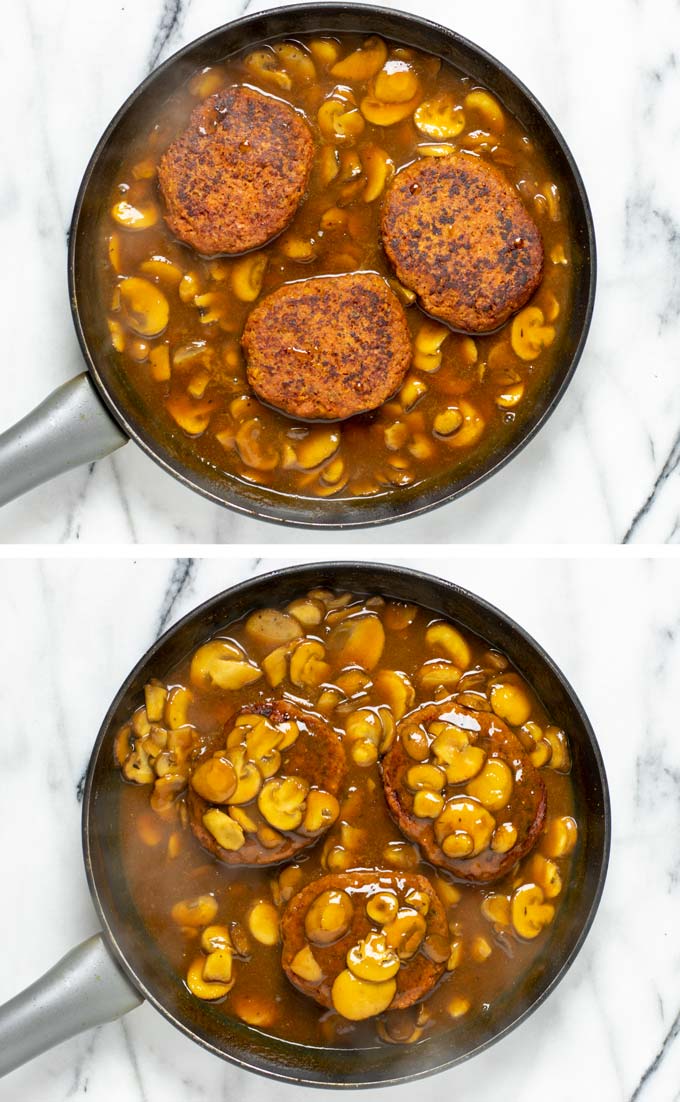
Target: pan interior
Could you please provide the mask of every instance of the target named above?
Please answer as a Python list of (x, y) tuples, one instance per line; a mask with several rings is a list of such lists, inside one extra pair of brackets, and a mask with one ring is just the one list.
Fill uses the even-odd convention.
[[(503, 1036), (536, 1007), (560, 979), (575, 956), (594, 916), (606, 869), (609, 833), (608, 802), (605, 776), (592, 729), (571, 689), (546, 655), (515, 624), (477, 598), (447, 583), (396, 568), (344, 564), (296, 568), (247, 582), (213, 599), (179, 623), (150, 650), (125, 682), (105, 718), (90, 764), (84, 811), (84, 837), (86, 864), (91, 890), (115, 954), (133, 980), (170, 1021), (212, 1051), (243, 1066), (282, 1079), (314, 1085), (367, 1086), (423, 1076), (466, 1059)], [(113, 765), (113, 739), (117, 728), (142, 699), (145, 680), (171, 667), (200, 642), (254, 608), (285, 602), (314, 586), (325, 586), (413, 601), (461, 624), (506, 654), (537, 693), (555, 721), (568, 731), (572, 749), (577, 821), (585, 826), (575, 854), (570, 884), (544, 950), (518, 984), (487, 1011), (419, 1044), (400, 1047), (380, 1045), (360, 1050), (312, 1047), (288, 1043), (222, 1016), (190, 995), (141, 923), (123, 874), (119, 853), (120, 779)]]
[[(538, 429), (560, 398), (578, 362), (589, 323), (594, 289), (594, 245), (588, 204), (576, 167), (559, 133), (532, 96), (498, 62), (449, 31), (398, 12), (361, 5), (325, 4), (295, 7), (251, 17), (219, 29), (181, 51), (144, 82), (123, 107), (103, 137), (88, 167), (76, 206), (72, 228), (69, 270), (75, 323), (90, 369), (103, 397), (131, 436), (165, 469), (208, 498), (245, 513), (289, 524), (318, 527), (356, 527), (383, 523), (415, 515), (467, 491), (505, 463)], [(495, 93), (541, 146), (553, 167), (571, 230), (573, 254), (573, 295), (559, 361), (542, 388), (504, 435), (462, 461), (454, 471), (368, 498), (303, 500), (245, 482), (198, 460), (190, 439), (153, 419), (147, 406), (114, 361), (105, 317), (98, 301), (95, 241), (113, 177), (119, 168), (123, 152), (148, 122), (155, 105), (163, 103), (194, 70), (213, 64), (246, 47), (301, 31), (375, 33), (439, 56)]]

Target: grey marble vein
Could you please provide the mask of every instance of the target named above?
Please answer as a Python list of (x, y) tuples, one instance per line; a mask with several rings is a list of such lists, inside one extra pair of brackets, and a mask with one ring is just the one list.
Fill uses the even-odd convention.
[(160, 636), (171, 622), (176, 605), (185, 592), (190, 590), (195, 571), (195, 559), (181, 559), (176, 562), (164, 597), (155, 632), (156, 638)]
[(163, 6), (161, 16), (155, 31), (149, 54), (148, 65), (149, 72), (155, 68), (169, 44), (173, 42), (181, 32), (182, 24), (189, 4), (183, 0), (163, 0)]
[(644, 1071), (639, 1082), (630, 1097), (629, 1102), (636, 1102), (640, 1098), (645, 1096), (645, 1091), (648, 1084), (653, 1083), (653, 1078), (667, 1055), (671, 1047), (677, 1039), (680, 1032), (680, 1010), (672, 1022), (670, 1028), (664, 1038), (660, 1048), (654, 1059)]
[[(680, 431), (678, 431), (668, 455), (644, 503), (640, 506), (623, 537), (623, 544), (632, 542), (636, 532), (642, 522), (646, 518), (653, 507), (660, 491), (677, 470), (680, 462)], [(676, 479), (675, 492), (680, 496), (680, 480)]]

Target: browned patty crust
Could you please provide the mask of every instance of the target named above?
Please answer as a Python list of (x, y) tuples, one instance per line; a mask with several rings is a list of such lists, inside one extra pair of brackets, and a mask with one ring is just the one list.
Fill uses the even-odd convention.
[(541, 281), (543, 270), (543, 247), (540, 231), (512, 186), (497, 167), (473, 155), (458, 152), (444, 157), (424, 157), (397, 173), (386, 194), (381, 211), (381, 228), (384, 247), (400, 281), (418, 295), (423, 309), (458, 330), (474, 333), (489, 332), (499, 327), (531, 297)]
[[(471, 711), (450, 699), (436, 704), (427, 704), (413, 711), (400, 722), (395, 742), (382, 761), (381, 768), (386, 799), (391, 815), (405, 836), (419, 844), (426, 858), (434, 864), (447, 870), (460, 879), (475, 883), (488, 882), (499, 879), (533, 847), (544, 825), (547, 807), (546, 789), (540, 775), (528, 758), (517, 736), (499, 719), (491, 713)], [(435, 720), (445, 720), (467, 731), (471, 744), (483, 748), (488, 759), (499, 758), (511, 769), (513, 777), (513, 791), (507, 806), (493, 813), (497, 823), (509, 821), (517, 828), (517, 841), (507, 853), (498, 853), (488, 847), (476, 856), (467, 858), (453, 858), (446, 855), (437, 843), (433, 820), (417, 817), (413, 812), (414, 797), (405, 780), (409, 768), (417, 764), (407, 753), (401, 735), (408, 729), (419, 724), (426, 728)], [(464, 784), (447, 785), (443, 793), (445, 800), (455, 796), (465, 796)]]
[(337, 276), (322, 276), (284, 285), (262, 300), (251, 313), (241, 338), (247, 361), (248, 380), (255, 393), (265, 402), (297, 418), (338, 420), (376, 409), (399, 388), (412, 357), (409, 331), (402, 306), (383, 278), (374, 272), (360, 272)]
[(291, 222), (306, 188), (313, 160), (313, 139), (307, 123), (290, 105), (248, 87), (225, 88), (207, 98), (192, 111), (188, 127), (169, 147), (159, 162), (158, 180), (165, 203), (165, 219), (174, 235), (203, 255), (235, 254), (259, 247), (282, 231)]
[[(282, 916), (281, 927), (283, 945), (282, 966), (291, 984), (323, 1006), (332, 1008), (331, 990), (336, 976), (345, 969), (347, 952), (377, 926), (366, 915), (366, 898), (378, 890), (395, 890), (401, 903), (409, 889), (427, 893), (430, 902), (425, 938), (420, 948), (411, 959), (403, 962), (396, 976), (396, 992), (389, 1010), (405, 1009), (428, 994), (443, 973), (445, 964), (428, 958), (422, 947), (426, 938), (450, 939), (444, 906), (429, 880), (421, 875), (382, 870), (332, 873), (311, 882), (292, 898)], [(311, 905), (323, 891), (342, 890), (350, 896), (354, 905), (351, 923), (346, 934), (330, 945), (311, 945), (312, 951), (323, 972), (323, 979), (318, 985), (305, 980), (291, 970), (291, 964), (296, 954), (308, 944), (305, 931), (305, 917)]]
[[(340, 738), (321, 717), (304, 710), (288, 700), (276, 700), (243, 707), (238, 714), (260, 714), (275, 724), (288, 720), (295, 720), (301, 728), (300, 734), (292, 746), (282, 752), (281, 775), (303, 777), (309, 784), (337, 796), (346, 771), (346, 759)], [(212, 805), (197, 793), (190, 784), (187, 791), (187, 806), (191, 828), (200, 845), (225, 864), (254, 866), (279, 864), (289, 859), (302, 850), (316, 843), (323, 832), (311, 836), (296, 832), (280, 832), (282, 840), (278, 845), (265, 846), (255, 833), (246, 833), (245, 845), (239, 850), (232, 851), (222, 848), (204, 825), (202, 818)], [(257, 825), (265, 825), (265, 821), (257, 806), (257, 800), (242, 807)], [(233, 727), (233, 719), (225, 727), (225, 737)]]

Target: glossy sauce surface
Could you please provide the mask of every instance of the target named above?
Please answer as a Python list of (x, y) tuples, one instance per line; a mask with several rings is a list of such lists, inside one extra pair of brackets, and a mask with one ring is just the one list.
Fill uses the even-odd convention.
[[(213, 1002), (219, 1013), (245, 1020), (266, 1032), (311, 1045), (353, 1045), (418, 1041), (436, 1031), (452, 1029), (461, 1017), (484, 1014), (517, 984), (548, 942), (551, 924), (567, 889), (577, 835), (567, 737), (550, 724), (539, 700), (499, 653), (490, 651), (483, 641), (450, 624), (463, 643), (464, 669), (441, 646), (441, 621), (429, 611), (413, 606), (317, 591), (296, 606), (301, 616), (319, 621), (305, 626), (286, 647), (284, 679), (267, 658), (275, 648), (254, 637), (247, 620), (232, 624), (218, 636), (238, 649), (240, 665), (265, 672), (240, 689), (199, 688), (194, 654), (172, 671), (157, 671), (163, 721), (150, 725), (142, 706), (120, 733), (116, 752), (126, 777), (147, 783), (120, 783), (123, 864), (139, 915), (183, 982), (206, 963), (200, 944), (206, 927), (229, 928), (234, 949), (231, 988)], [(547, 793), (547, 822), (533, 850), (498, 881), (479, 885), (463, 883), (423, 860), (418, 848), (406, 840), (387, 811), (379, 762), (403, 707), (390, 688), (394, 672), (413, 689), (406, 715), (422, 704), (446, 699), (452, 706), (479, 712), (501, 711), (533, 763), (537, 765)], [(283, 972), (277, 922), (290, 898), (312, 881), (332, 873), (359, 869), (425, 875), (444, 904), (450, 939), (446, 969), (431, 994), (411, 1008), (356, 1022), (321, 1007), (293, 987)], [(329, 722), (343, 748), (348, 768), (338, 795), (339, 813), (333, 825), (293, 860), (270, 868), (228, 867), (201, 848), (187, 823), (187, 779), (238, 714), (273, 698), (295, 700)], [(350, 632), (365, 617), (380, 621), (385, 639), (380, 647), (366, 635), (348, 663), (346, 645), (338, 646), (338, 629)], [(538, 926), (518, 934), (512, 900), (529, 890), (538, 891)], [(381, 746), (373, 742), (366, 716), (380, 718), (388, 738)], [(311, 642), (320, 668), (300, 663), (299, 655)], [(262, 925), (270, 934), (271, 945), (260, 942)], [(216, 988), (208, 986), (201, 997), (214, 998)], [(254, 800), (241, 809), (253, 813)], [(153, 748), (154, 738), (166, 748)]]
[[(296, 497), (351, 499), (389, 494), (469, 465), (515, 435), (558, 360), (572, 291), (570, 232), (548, 161), (519, 123), (498, 101), (438, 57), (351, 34), (325, 39), (304, 36), (226, 59), (220, 66), (194, 74), (158, 112), (134, 147), (126, 151), (104, 209), (98, 240), (101, 307), (108, 317), (115, 362), (141, 400), (153, 428), (170, 448), (176, 434), (190, 438), (196, 464)], [(487, 159), (501, 169), (539, 225), (545, 249), (545, 278), (528, 305), (494, 334), (478, 337), (460, 335), (426, 316), (407, 289), (397, 283), (380, 243), (380, 202), (392, 174), (418, 157), (443, 155), (462, 149)], [(256, 400), (247, 384), (240, 337), (251, 308), (281, 284), (314, 276), (373, 270), (388, 279), (404, 305), (413, 344), (413, 362), (398, 392), (378, 410), (332, 424), (297, 422)], [(306, 195), (289, 229), (264, 247), (241, 257), (202, 257), (173, 238), (164, 221), (156, 176), (157, 163), (170, 142), (183, 130), (194, 107), (218, 88), (241, 83), (284, 100), (306, 116), (315, 140), (315, 159)], [(380, 101), (377, 94), (399, 95), (383, 77), (405, 72), (402, 102)], [(331, 69), (347, 60), (346, 72), (372, 74), (338, 77)], [(373, 52), (379, 69), (364, 59)]]

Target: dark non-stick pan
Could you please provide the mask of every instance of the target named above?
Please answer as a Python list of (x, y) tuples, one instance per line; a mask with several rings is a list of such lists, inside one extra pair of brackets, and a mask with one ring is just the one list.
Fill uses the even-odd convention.
[[(68, 266), (72, 315), (88, 371), (64, 384), (15, 427), (0, 435), (0, 505), (56, 475), (108, 454), (132, 439), (167, 472), (208, 499), (247, 515), (293, 525), (320, 528), (348, 528), (370, 526), (412, 517), (460, 496), (501, 468), (531, 439), (557, 406), (576, 369), (588, 333), (595, 291), (595, 241), (591, 214), (584, 186), (572, 156), (558, 128), (534, 96), (502, 63), (450, 30), (415, 16), (370, 5), (324, 3), (297, 5), (244, 18), (213, 31), (182, 49), (150, 75), (132, 94), (109, 125), (93, 153), (78, 194), (71, 227)], [(96, 291), (96, 228), (123, 152), (150, 118), (152, 105), (162, 103), (194, 70), (211, 65), (232, 53), (273, 38), (304, 32), (378, 34), (438, 55), (495, 93), (544, 149), (558, 183), (572, 235), (575, 288), (559, 362), (527, 416), (517, 424), (515, 433), (480, 458), (465, 460), (456, 471), (375, 498), (306, 500), (287, 496), (197, 463), (190, 439), (154, 428), (139, 399), (115, 364), (105, 319)]]
[[(157, 641), (127, 677), (106, 714), (88, 768), (82, 824), (85, 865), (92, 897), (103, 928), (101, 933), (76, 949), (49, 973), (0, 1009), (0, 1074), (6, 1073), (44, 1050), (89, 1027), (122, 1015), (146, 998), (179, 1029), (212, 1052), (246, 1069), (298, 1084), (332, 1087), (354, 1087), (399, 1083), (445, 1069), (480, 1052), (522, 1022), (558, 984), (580, 950), (595, 915), (605, 879), (610, 840), (609, 796), (603, 763), (591, 725), (570, 684), (541, 647), (514, 622), (490, 604), (452, 584), (406, 569), (379, 564), (314, 564), (278, 571), (243, 583), (215, 597), (193, 611)], [(114, 739), (117, 729), (143, 700), (143, 687), (151, 676), (163, 676), (202, 641), (254, 608), (284, 602), (318, 585), (414, 601), (460, 623), (506, 654), (535, 690), (555, 722), (567, 730), (572, 748), (576, 814), (580, 827), (572, 875), (544, 948), (524, 978), (486, 1015), (476, 1016), (427, 1041), (401, 1048), (380, 1044), (353, 1050), (304, 1046), (272, 1037), (221, 1015), (214, 1007), (193, 997), (159, 950), (138, 915), (121, 866), (119, 821), (120, 776), (114, 765)]]

